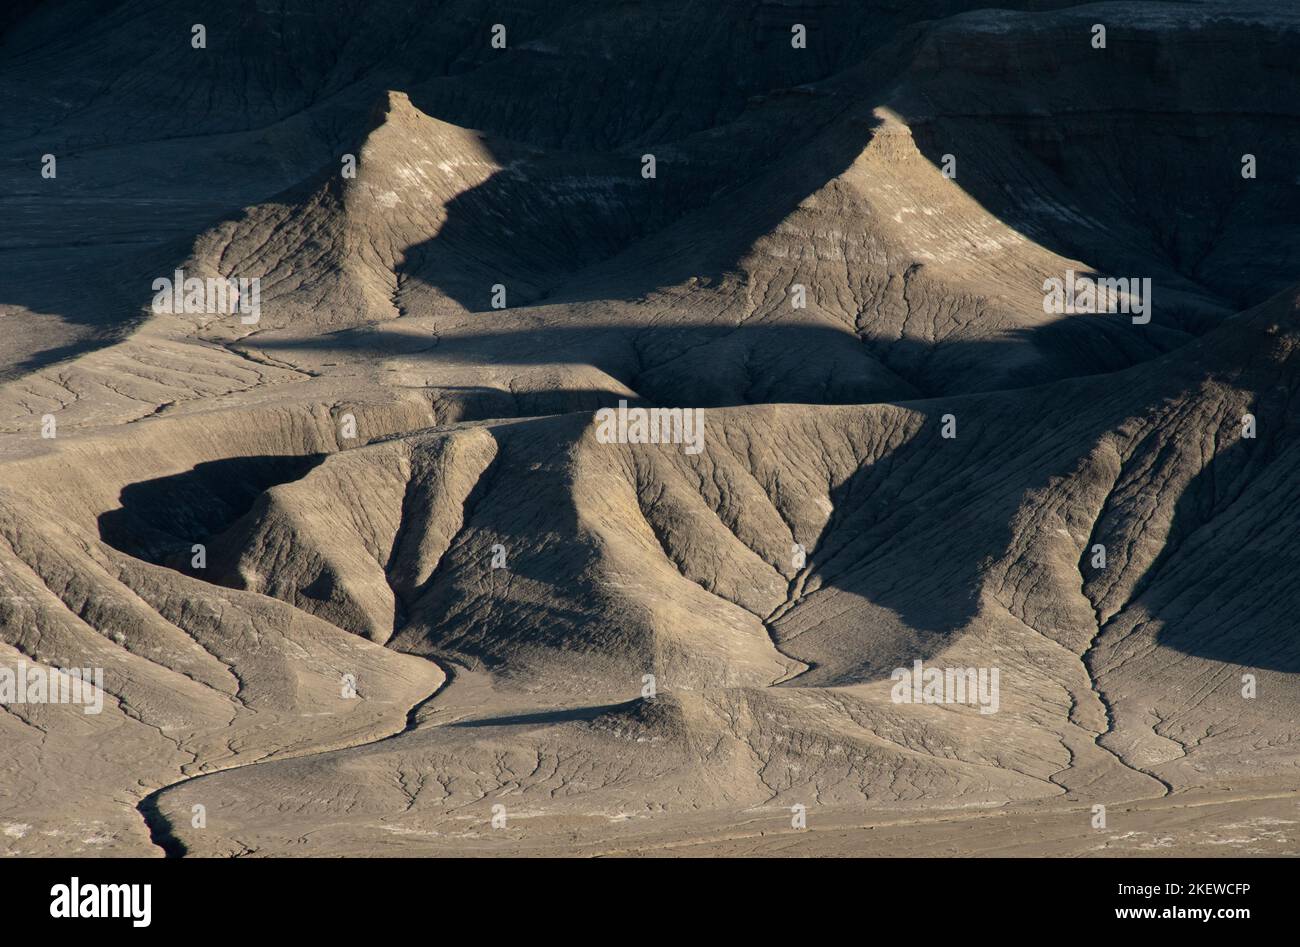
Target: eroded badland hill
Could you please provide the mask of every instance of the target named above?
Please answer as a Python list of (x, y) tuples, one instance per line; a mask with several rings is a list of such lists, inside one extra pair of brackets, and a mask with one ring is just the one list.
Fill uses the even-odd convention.
[[(1275, 3), (1010, 0), (998, 11), (969, 0), (760, 2), (313, 2), (122, 2), (15, 6), (0, 25), (0, 669), (100, 668), (103, 706), (0, 700), (0, 849), (15, 854), (1280, 854), (1300, 851), (1300, 585), (1300, 12)], [(1124, 312), (1048, 311), (1045, 280), (1129, 280)], [(682, 408), (641, 432), (638, 410)]]

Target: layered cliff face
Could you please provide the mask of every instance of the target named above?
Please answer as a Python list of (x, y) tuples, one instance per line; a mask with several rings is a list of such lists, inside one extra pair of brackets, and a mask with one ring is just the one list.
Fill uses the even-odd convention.
[[(1217, 827), (1282, 797), (1294, 782), (1297, 649), (1291, 633), (1297, 313), (1296, 70), (1300, 19), (1246, 3), (1115, 3), (976, 12), (974, 3), (653, 5), (632, 10), (535, 3), (491, 11), (467, 0), (423, 18), (405, 8), (242, 8), (195, 50), (185, 6), (116, 5), (89, 36), (70, 13), (41, 9), (8, 23), (0, 47), (6, 117), (0, 299), (8, 327), (0, 402), (0, 666), (102, 668), (105, 708), (5, 703), (1, 717), (4, 840), (15, 853), (317, 854), (602, 850), (731, 844), (802, 804), (845, 831), (877, 820), (919, 826), (936, 810), (1047, 812), (1060, 853), (1137, 850), (1174, 799), (1235, 790), (1182, 835), (1186, 852), (1215, 846)], [(1047, 312), (1043, 283), (1072, 274), (1151, 281), (1146, 313)], [(260, 281), (257, 313), (158, 311), (153, 280), (185, 276)], [(972, 672), (970, 700), (928, 702), (890, 674), (917, 663)], [(1094, 802), (1130, 806), (1132, 835), (1092, 833), (1087, 813)], [(603, 413), (678, 408), (642, 438)], [(50, 152), (59, 171), (44, 179), (33, 156)], [(494, 805), (510, 811), (508, 831), (491, 828)]]

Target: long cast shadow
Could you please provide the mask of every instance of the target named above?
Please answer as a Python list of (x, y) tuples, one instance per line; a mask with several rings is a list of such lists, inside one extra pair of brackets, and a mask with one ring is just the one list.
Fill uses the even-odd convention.
[(120, 508), (99, 515), (98, 526), (102, 541), (136, 558), (177, 569), (192, 575), (203, 575), (189, 567), (192, 544), (204, 544), (230, 526), (252, 508), (258, 496), (270, 487), (299, 479), (324, 459), (324, 455), (284, 455), (245, 456), (203, 463), (183, 473), (127, 485), (120, 493)]

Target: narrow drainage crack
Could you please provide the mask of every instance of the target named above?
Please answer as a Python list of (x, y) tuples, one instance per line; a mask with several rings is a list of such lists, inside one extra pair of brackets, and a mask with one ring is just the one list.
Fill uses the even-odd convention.
[(136, 807), (148, 831), (152, 844), (162, 850), (165, 858), (182, 858), (188, 854), (189, 848), (174, 831), (170, 820), (162, 813), (158, 803), (162, 794), (179, 785), (219, 774), (246, 768), (273, 761), (308, 758), (334, 752), (371, 746), (403, 735), (417, 729), (419, 711), (428, 703), (445, 692), (454, 679), (455, 674), (451, 667), (427, 657), (444, 675), (444, 680), (438, 688), (419, 700), (408, 709), (402, 728), (378, 738), (348, 745), (319, 749), (297, 754), (263, 758), (188, 776), (158, 788), (143, 798)]
[(1098, 677), (1094, 667), (1095, 650), (1105, 627), (1100, 625), (1096, 634), (1081, 657), (1081, 661), (1088, 676), (1090, 688), (1104, 711), (1106, 720), (1106, 729), (1093, 735), (1093, 742), (1100, 749), (1114, 757), (1122, 766), (1134, 772), (1147, 777), (1160, 784), (1163, 788), (1162, 797), (1166, 797), (1174, 793), (1174, 787), (1170, 782), (1151, 771), (1130, 763), (1118, 752), (1102, 744), (1103, 738), (1115, 732), (1115, 717), (1113, 707), (1097, 683)]
[(776, 606), (762, 622), (774, 649), (785, 658), (798, 666), (772, 682), (771, 687), (788, 683), (814, 669), (817, 665), (813, 662), (806, 662), (783, 651), (775, 628), (775, 623), (797, 605), (802, 596), (804, 587), (812, 568), (810, 564), (805, 564), (789, 582), (785, 601)]

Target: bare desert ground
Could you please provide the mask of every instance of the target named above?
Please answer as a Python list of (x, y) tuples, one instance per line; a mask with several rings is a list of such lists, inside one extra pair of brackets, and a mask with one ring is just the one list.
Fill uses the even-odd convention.
[[(1261, 0), (977, 3), (972, 0), (758, 2), (240, 2), (15, 3), (0, 15), (0, 852), (16, 855), (1254, 856), (1300, 854), (1300, 9)], [(101, 706), (22, 689), (85, 668)], [(1071, 307), (1051, 307), (1051, 282), (1124, 288)]]

